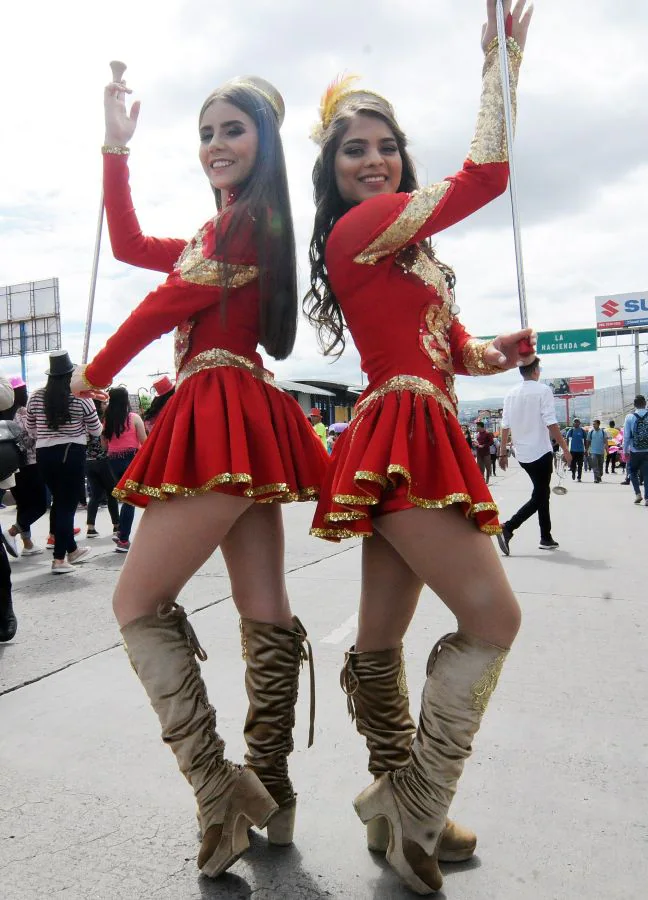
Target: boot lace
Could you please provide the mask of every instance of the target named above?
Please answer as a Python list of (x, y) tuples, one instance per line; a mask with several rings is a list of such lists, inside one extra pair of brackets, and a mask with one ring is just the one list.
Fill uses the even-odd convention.
[(170, 605), (161, 604), (158, 608), (157, 614), (160, 619), (164, 619), (172, 617), (178, 619), (183, 630), (189, 646), (200, 661), (206, 661), (208, 658), (197, 637), (196, 633), (188, 619), (185, 608), (175, 602)]

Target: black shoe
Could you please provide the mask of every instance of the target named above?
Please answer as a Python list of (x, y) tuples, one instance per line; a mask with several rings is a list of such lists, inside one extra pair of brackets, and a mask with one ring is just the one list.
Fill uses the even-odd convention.
[(4, 608), (0, 610), (0, 642), (7, 642), (12, 640), (16, 633), (17, 629), (17, 620), (13, 610), (11, 599), (8, 600), (8, 606), (5, 602)]
[(559, 548), (559, 543), (550, 537), (547, 539), (541, 539), (539, 545), (539, 549), (550, 550), (554, 550)]
[(504, 526), (501, 533), (497, 534), (497, 538), (499, 546), (502, 552), (506, 556), (510, 556), (510, 551), (509, 544), (514, 534)]

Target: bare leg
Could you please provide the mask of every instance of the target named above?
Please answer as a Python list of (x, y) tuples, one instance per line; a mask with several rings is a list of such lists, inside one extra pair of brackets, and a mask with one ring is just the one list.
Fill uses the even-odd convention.
[[(461, 630), (485, 641), (505, 648), (511, 645), (520, 627), (521, 613), (491, 540), (464, 517), (459, 507), (450, 507), (444, 510), (416, 508), (386, 515), (375, 519), (374, 526), (400, 555), (408, 566), (431, 588), (456, 616)], [(375, 614), (367, 603), (367, 615), (378, 620), (366, 627), (379, 628), (386, 626), (381, 622), (388, 614), (385, 609), (376, 608)]]
[(230, 578), (234, 602), (241, 617), (278, 626), (289, 630), (293, 628), (293, 620), (286, 588), (284, 569), (284, 535), (281, 509), (278, 503), (268, 504), (254, 504), (238, 519), (222, 542), (221, 547)]
[(399, 647), (415, 612), (423, 583), (400, 555), (378, 531), (370, 538), (364, 540), (362, 548), (362, 585), (360, 602), (358, 631), (355, 648), (356, 652), (374, 651)]
[(121, 628), (140, 617), (154, 614), (160, 605), (173, 603), (187, 582), (212, 554), (239, 518), (253, 504), (253, 500), (212, 492), (200, 496), (151, 502), (143, 515), (121, 573), (113, 599), (114, 613)]

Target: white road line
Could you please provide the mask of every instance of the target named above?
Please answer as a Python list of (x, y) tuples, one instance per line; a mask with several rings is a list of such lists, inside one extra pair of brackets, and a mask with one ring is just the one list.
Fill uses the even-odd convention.
[(348, 634), (357, 628), (358, 620), (358, 615), (356, 612), (340, 626), (331, 632), (331, 633), (321, 640), (321, 643), (328, 644), (339, 644), (346, 638)]

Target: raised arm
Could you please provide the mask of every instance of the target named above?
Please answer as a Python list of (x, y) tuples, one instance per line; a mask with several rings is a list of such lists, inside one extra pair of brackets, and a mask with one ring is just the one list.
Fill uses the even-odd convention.
[(133, 103), (130, 114), (126, 111), (125, 94), (131, 92), (123, 82), (111, 82), (104, 90), (104, 103), (106, 128), (104, 145), (102, 149), (104, 156), (103, 175), (105, 207), (112, 249), (116, 259), (129, 264), (167, 273), (171, 272), (186, 243), (183, 239), (163, 239), (145, 236), (141, 230), (132, 201), (127, 161), (129, 150), (127, 145), (135, 132), (140, 106), (139, 102)]

